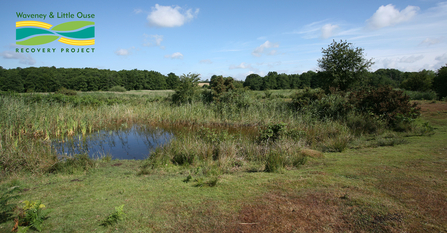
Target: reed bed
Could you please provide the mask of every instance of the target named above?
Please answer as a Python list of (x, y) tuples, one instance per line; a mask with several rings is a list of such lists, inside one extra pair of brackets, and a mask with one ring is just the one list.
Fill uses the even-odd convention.
[[(212, 153), (220, 152), (222, 156), (211, 161), (218, 161), (218, 167), (224, 170), (233, 169), (237, 159), (241, 163), (257, 162), (266, 163), (269, 153), (280, 153), (288, 155), (299, 154), (300, 149), (309, 148), (330, 152), (343, 151), (358, 133), (349, 128), (347, 123), (339, 120), (323, 119), (315, 116), (315, 112), (302, 110), (296, 112), (283, 98), (257, 99), (252, 95), (246, 98), (242, 107), (229, 103), (209, 103), (201, 101), (180, 105), (173, 105), (169, 98), (140, 95), (83, 93), (81, 97), (66, 97), (58, 95), (20, 95), (2, 93), (0, 97), (0, 166), (3, 175), (24, 171), (35, 173), (42, 173), (51, 170), (51, 165), (58, 162), (57, 156), (51, 149), (51, 141), (77, 135), (83, 135), (111, 127), (136, 123), (163, 125), (179, 129), (193, 126), (197, 128), (223, 126), (240, 127), (240, 131), (247, 130), (256, 136), (247, 137), (240, 134), (236, 139), (229, 138), (218, 145), (208, 143), (197, 137), (196, 132), (178, 137), (172, 143), (156, 153), (152, 158), (164, 158), (160, 163), (168, 161), (175, 165), (175, 156), (184, 153), (191, 153), (207, 162)], [(268, 125), (283, 124), (288, 134), (281, 137), (283, 141), (267, 144), (256, 142), (256, 138)], [(185, 152), (177, 151), (183, 148)], [(284, 152), (294, 150), (294, 153)]]

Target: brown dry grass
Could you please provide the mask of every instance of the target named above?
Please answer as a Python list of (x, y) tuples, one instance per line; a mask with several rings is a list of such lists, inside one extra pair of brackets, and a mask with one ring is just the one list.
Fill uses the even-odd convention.
[(308, 157), (317, 158), (324, 158), (324, 156), (322, 152), (316, 150), (308, 149), (302, 149), (301, 152), (301, 154)]

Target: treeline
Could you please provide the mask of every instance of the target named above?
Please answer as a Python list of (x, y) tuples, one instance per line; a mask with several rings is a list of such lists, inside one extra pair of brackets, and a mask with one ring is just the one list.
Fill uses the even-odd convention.
[[(377, 87), (382, 86), (390, 86), (394, 88), (399, 88), (411, 91), (426, 92), (436, 92), (440, 98), (447, 96), (447, 66), (444, 66), (436, 72), (429, 70), (424, 70), (417, 72), (403, 72), (396, 69), (379, 69), (374, 72), (364, 72), (361, 76), (361, 80), (360, 85)], [(313, 88), (325, 88), (329, 85), (328, 80), (332, 80), (328, 72), (317, 72), (309, 71), (301, 74), (289, 74), (273, 72), (269, 72), (266, 76), (262, 77), (257, 74), (251, 74), (247, 76), (244, 83), (244, 87), (248, 87), (252, 90), (292, 89), (300, 89), (308, 87)]]
[[(176, 74), (172, 73), (165, 75), (155, 71), (139, 70), (127, 70), (115, 71), (107, 69), (87, 68), (78, 68), (32, 67), (26, 68), (4, 69), (0, 65), (0, 91), (28, 92), (54, 92), (63, 87), (67, 89), (82, 91), (89, 91), (108, 90), (112, 87), (119, 86), (123, 87), (127, 90), (155, 90), (176, 89), (180, 83), (180, 79)], [(445, 66), (436, 72), (429, 70), (424, 70), (417, 72), (403, 72), (396, 69), (380, 69), (374, 72), (364, 72), (361, 77), (362, 80), (361, 85), (376, 86), (390, 86), (396, 88), (401, 88), (407, 90), (424, 92), (435, 91), (441, 98), (447, 95), (447, 79), (444, 74), (447, 72), (447, 67)], [(324, 88), (328, 85), (327, 81), (331, 80), (328, 76), (328, 72), (319, 72), (309, 71), (301, 74), (289, 74), (273, 72), (269, 72), (266, 76), (262, 77), (257, 74), (251, 74), (246, 77), (245, 81), (240, 81), (234, 80), (234, 86), (238, 88), (243, 86), (253, 90), (295, 89), (299, 89), (308, 87), (313, 88)], [(210, 81), (219, 76), (213, 75)]]
[[(309, 71), (301, 74), (287, 74), (283, 73), (279, 74), (276, 72), (269, 72), (266, 76), (262, 77), (257, 74), (251, 74), (247, 76), (244, 85), (252, 90), (292, 89), (301, 89), (306, 87), (315, 88), (321, 88), (326, 85), (325, 81), (328, 74), (325, 72), (319, 72)], [(404, 72), (394, 69), (380, 69), (374, 72), (368, 72), (363, 74), (364, 84), (372, 86), (391, 86), (397, 88), (401, 88), (418, 91), (426, 91), (432, 88), (431, 83), (435, 76), (435, 71), (425, 70), (418, 72)], [(415, 83), (415, 76), (423, 81), (420, 83)]]
[(108, 90), (112, 87), (117, 86), (121, 86), (129, 90), (142, 90), (140, 89), (154, 90), (175, 89), (179, 82), (179, 77), (172, 72), (165, 76), (156, 71), (138, 70), (125, 70), (117, 71), (93, 68), (66, 68), (44, 67), (34, 68), (36, 67), (8, 69), (3, 69), (0, 65), (0, 90), (4, 91), (25, 92), (53, 92), (58, 90), (63, 87), (69, 89), (80, 91), (89, 91)]

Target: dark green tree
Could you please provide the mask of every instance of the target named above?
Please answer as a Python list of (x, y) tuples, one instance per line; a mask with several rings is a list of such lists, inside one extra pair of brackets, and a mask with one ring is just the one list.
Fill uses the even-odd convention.
[(297, 89), (301, 87), (301, 82), (300, 75), (298, 74), (289, 74), (291, 75), (287, 75), (289, 76), (290, 84), (290, 88), (293, 89)]
[(290, 80), (288, 75), (284, 73), (282, 73), (278, 75), (276, 79), (277, 81), (277, 89), (290, 89)]
[(354, 47), (353, 44), (346, 41), (337, 42), (334, 40), (326, 49), (322, 49), (323, 58), (318, 59), (318, 65), (322, 71), (326, 72), (330, 75), (324, 76), (329, 79), (325, 83), (329, 84), (323, 88), (335, 87), (341, 90), (346, 90), (353, 87), (353, 86), (362, 82), (362, 78), (364, 78), (364, 74), (371, 66), (373, 64), (372, 59), (367, 60), (364, 56), (364, 49), (362, 48)]
[(252, 90), (261, 90), (261, 88), (263, 84), (263, 78), (257, 74), (251, 74), (246, 77), (243, 87), (248, 87)]
[(439, 69), (438, 70), (434, 79), (433, 83), (434, 89), (438, 95), (439, 98), (447, 97), (447, 64)]
[(168, 74), (166, 80), (167, 85), (167, 89), (172, 90), (176, 89), (179, 84), (180, 80), (178, 76), (171, 72), (171, 73)]
[(315, 79), (317, 73), (313, 71), (308, 71), (303, 73), (300, 75), (301, 85), (300, 83), (300, 88), (303, 88), (310, 87), (314, 88), (313, 83), (313, 82)]
[(262, 90), (266, 90), (277, 89), (277, 76), (278, 76), (277, 72), (269, 72), (263, 79), (263, 83)]
[(406, 90), (419, 91), (427, 91), (431, 89), (432, 88), (433, 80), (435, 76), (435, 72), (434, 72), (430, 70), (425, 70), (425, 69), (419, 72), (414, 72), (410, 73), (409, 77), (401, 83), (400, 87), (406, 89)]

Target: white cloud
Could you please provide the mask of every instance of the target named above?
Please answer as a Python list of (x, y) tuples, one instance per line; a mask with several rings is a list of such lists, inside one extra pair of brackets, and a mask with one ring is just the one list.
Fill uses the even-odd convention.
[(122, 49), (122, 48), (115, 51), (115, 54), (119, 56), (127, 56), (131, 54), (131, 50), (133, 50), (136, 48), (133, 46), (128, 49)]
[(134, 9), (134, 13), (137, 14), (141, 13), (144, 11), (141, 9)]
[(119, 50), (115, 51), (115, 55), (116, 54), (120, 56), (126, 56), (130, 54), (130, 51), (127, 49), (117, 49)]
[(321, 37), (324, 39), (326, 39), (334, 35), (337, 29), (339, 29), (339, 26), (337, 25), (329, 24), (325, 24), (321, 29)]
[(441, 42), (443, 38), (427, 38), (421, 42), (420, 45), (425, 44), (428, 46), (437, 44), (441, 43)]
[(378, 10), (375, 12), (371, 18), (367, 20), (369, 27), (374, 29), (378, 29), (389, 26), (393, 26), (397, 24), (411, 20), (417, 13), (420, 8), (415, 6), (407, 6), (404, 10), (400, 11), (391, 4), (384, 6), (380, 6)]
[(423, 59), (425, 57), (422, 55), (417, 56), (411, 55), (413, 56), (403, 57), (399, 59), (399, 62), (404, 63), (413, 63)]
[(232, 65), (228, 68), (231, 70), (232, 69), (250, 69), (254, 68), (249, 64), (244, 63), (246, 62), (242, 62), (242, 63), (236, 66)]
[(276, 55), (277, 54), (277, 50), (272, 50), (266, 55)]
[(162, 46), (161, 43), (163, 41), (164, 37), (163, 35), (151, 35), (143, 34), (145, 38), (144, 39), (143, 46), (149, 47), (156, 46), (160, 47), (161, 49), (165, 49), (165, 46)]
[(18, 59), (20, 63), (29, 65), (33, 65), (36, 63), (35, 59), (30, 56), (31, 55), (26, 55), (24, 54), (11, 51), (3, 51), (0, 55), (5, 59)]
[[(252, 53), (252, 55), (258, 57), (262, 56), (262, 52), (263, 54), (265, 49), (274, 48), (278, 48), (279, 46), (279, 44), (267, 41), (265, 42), (254, 50)], [(269, 54), (272, 55), (274, 54)], [(274, 53), (276, 53), (275, 51)]]
[(147, 17), (150, 26), (159, 27), (176, 27), (181, 26), (185, 23), (191, 20), (198, 15), (200, 9), (196, 9), (193, 13), (192, 9), (188, 9), (183, 13), (179, 12), (183, 9), (178, 6), (170, 7), (172, 6), (161, 6), (157, 4), (152, 9), (151, 13)]
[(163, 56), (166, 58), (177, 59), (183, 59), (183, 54), (180, 53), (180, 52), (176, 52), (171, 55), (167, 55)]
[(201, 60), (200, 63), (203, 64), (212, 64), (213, 62), (212, 61), (208, 59), (203, 59), (205, 60)]

